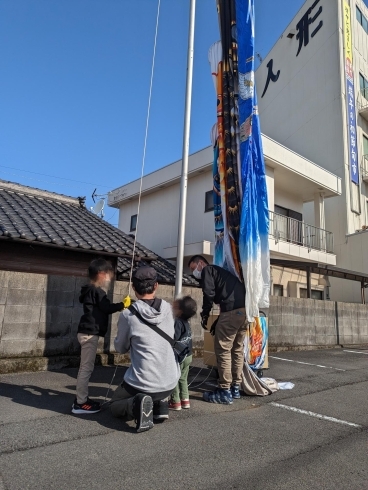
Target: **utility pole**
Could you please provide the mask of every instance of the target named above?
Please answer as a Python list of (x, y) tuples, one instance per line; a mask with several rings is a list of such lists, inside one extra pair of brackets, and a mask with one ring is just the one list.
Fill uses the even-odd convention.
[(192, 92), (193, 69), (194, 47), (195, 15), (196, 0), (190, 0), (190, 13), (188, 43), (187, 66), (186, 91), (184, 129), (183, 141), (182, 164), (182, 168), (180, 190), (179, 220), (178, 227), (177, 256), (175, 291), (175, 297), (180, 297), (182, 290), (183, 265), (184, 253), (186, 212), (187, 196), (188, 174), (189, 145), (190, 139), (191, 106)]

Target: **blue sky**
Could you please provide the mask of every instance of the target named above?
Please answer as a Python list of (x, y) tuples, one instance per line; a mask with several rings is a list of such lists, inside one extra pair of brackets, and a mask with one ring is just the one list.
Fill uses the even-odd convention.
[[(1, 64), (0, 87), (0, 178), (69, 195), (90, 197), (96, 186), (100, 195), (140, 176), (156, 15), (157, 0), (0, 0), (0, 54)], [(181, 157), (189, 6), (189, 0), (162, 0), (145, 171), (150, 172)], [(208, 145), (210, 129), (216, 118), (216, 100), (207, 57), (209, 46), (219, 38), (215, 0), (197, 0), (191, 139), (191, 152), (196, 151)], [(255, 0), (256, 16), (256, 49), (264, 58), (305, 0)], [(116, 225), (117, 213), (112, 209), (107, 209), (106, 219)]]

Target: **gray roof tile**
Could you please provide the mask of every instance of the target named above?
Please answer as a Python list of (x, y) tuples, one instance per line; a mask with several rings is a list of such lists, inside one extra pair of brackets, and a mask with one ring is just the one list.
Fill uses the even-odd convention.
[[(118, 260), (118, 277), (125, 280), (129, 278), (131, 259), (126, 258), (133, 255), (134, 237), (125, 233), (106, 222), (88, 210), (78, 199), (0, 180), (0, 239), (15, 239), (19, 241), (35, 241), (52, 246), (83, 251), (87, 250), (105, 253), (121, 257)], [(175, 266), (155, 254), (137, 242), (135, 255), (140, 259), (136, 266), (149, 264), (157, 270), (160, 283), (175, 284)], [(192, 276), (184, 275), (183, 284), (187, 285), (198, 286), (197, 282)]]

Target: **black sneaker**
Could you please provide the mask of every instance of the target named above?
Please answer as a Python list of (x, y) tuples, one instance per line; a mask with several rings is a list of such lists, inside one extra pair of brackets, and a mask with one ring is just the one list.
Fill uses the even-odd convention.
[(134, 397), (133, 404), (133, 413), (136, 423), (136, 429), (138, 433), (149, 430), (154, 427), (153, 420), (153, 402), (152, 398), (148, 395), (142, 394), (138, 394)]
[(78, 404), (76, 398), (72, 406), (72, 413), (77, 414), (93, 414), (99, 412), (101, 409), (100, 403), (89, 399), (88, 397), (86, 401), (86, 402), (82, 404)]
[(168, 419), (169, 417), (169, 404), (167, 400), (163, 400), (159, 401), (155, 401), (153, 405), (153, 419), (158, 421), (162, 421)]

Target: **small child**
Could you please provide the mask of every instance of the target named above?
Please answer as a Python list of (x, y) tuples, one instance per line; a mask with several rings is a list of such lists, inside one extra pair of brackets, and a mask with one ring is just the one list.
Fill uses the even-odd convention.
[(190, 338), (189, 345), (190, 353), (181, 364), (181, 375), (178, 383), (171, 396), (171, 400), (169, 404), (169, 409), (177, 411), (182, 409), (189, 409), (190, 407), (188, 383), (188, 377), (190, 365), (192, 361), (192, 335), (190, 325), (188, 321), (191, 318), (197, 313), (197, 304), (189, 295), (181, 299), (175, 300), (173, 304), (173, 311), (175, 319), (175, 333), (174, 338), (176, 341)]
[(99, 337), (105, 337), (108, 327), (108, 315), (123, 310), (125, 306), (130, 306), (125, 302), (130, 299), (127, 298), (122, 302), (114, 304), (110, 302), (103, 288), (107, 289), (113, 277), (113, 269), (111, 264), (104, 259), (100, 258), (92, 261), (88, 268), (88, 272), (90, 283), (82, 287), (79, 300), (83, 305), (84, 312), (79, 322), (77, 338), (81, 346), (81, 358), (76, 387), (76, 397), (72, 407), (72, 413), (77, 414), (92, 414), (100, 411), (100, 404), (88, 398), (88, 383), (94, 367)]

